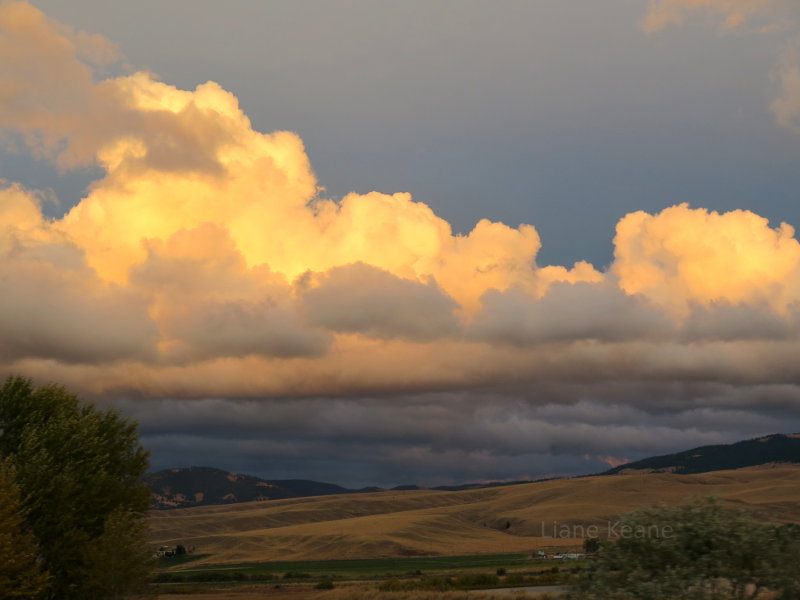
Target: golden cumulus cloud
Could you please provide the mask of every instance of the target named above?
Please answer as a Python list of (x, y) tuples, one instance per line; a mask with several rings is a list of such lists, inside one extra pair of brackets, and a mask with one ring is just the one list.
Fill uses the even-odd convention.
[(785, 312), (797, 301), (800, 290), (800, 245), (794, 237), (795, 229), (784, 223), (775, 229), (770, 228), (767, 220), (749, 211), (738, 210), (722, 214), (701, 209), (692, 209), (683, 204), (666, 209), (655, 216), (639, 211), (628, 215), (619, 222), (615, 239), (615, 258), (612, 270), (617, 277), (621, 288), (629, 294), (642, 294), (666, 310), (679, 315), (687, 314), (692, 305), (708, 305), (712, 303), (768, 305), (778, 312)]
[[(99, 80), (91, 65), (107, 64), (118, 55), (112, 43), (59, 25), (25, 2), (0, 3), (1, 125), (5, 133), (65, 169), (85, 164), (99, 164), (106, 173), (61, 220), (44, 219), (36, 195), (13, 183), (0, 190), (0, 278), (7, 283), (0, 304), (0, 355), (6, 370), (59, 381), (89, 392), (129, 391), (157, 395), (290, 395), (432, 389), (551, 378), (662, 377), (666, 371), (691, 377), (698, 366), (756, 380), (766, 372), (776, 344), (794, 345), (800, 247), (789, 224), (775, 227), (747, 210), (721, 214), (679, 205), (653, 215), (640, 212), (624, 216), (617, 228), (614, 263), (603, 273), (584, 261), (570, 267), (536, 265), (541, 240), (535, 228), (481, 220), (468, 235), (454, 235), (450, 224), (408, 194), (352, 193), (338, 201), (323, 198), (299, 136), (290, 132), (255, 132), (234, 95), (211, 81), (187, 92), (141, 72)], [(761, 332), (742, 326), (743, 322), (763, 325)], [(759, 357), (747, 353), (757, 345)]]

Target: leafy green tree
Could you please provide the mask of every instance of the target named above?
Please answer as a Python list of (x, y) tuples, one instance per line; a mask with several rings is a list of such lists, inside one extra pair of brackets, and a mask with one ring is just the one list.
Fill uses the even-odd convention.
[(37, 564), (39, 549), (32, 534), (27, 530), (19, 495), (19, 490), (14, 481), (13, 470), (8, 460), (0, 460), (0, 597), (6, 599), (30, 599), (42, 595), (47, 589), (49, 577)]
[(728, 507), (712, 497), (693, 501), (681, 506), (640, 509), (624, 516), (610, 528), (619, 537), (615, 542), (601, 544), (595, 563), (572, 586), (571, 597), (584, 599), (631, 600), (703, 600), (756, 598), (764, 589), (770, 589), (787, 600), (800, 579), (800, 554), (787, 555), (781, 550), (796, 548), (793, 536), (785, 531), (783, 547), (777, 542), (780, 528), (754, 520), (747, 512)]
[[(51, 598), (61, 600), (106, 597), (106, 592), (98, 595), (95, 582), (90, 593), (85, 589), (92, 579), (91, 548), (102, 540), (109, 528), (116, 528), (119, 544), (141, 539), (140, 526), (145, 523), (150, 494), (140, 482), (148, 467), (148, 453), (139, 445), (136, 424), (121, 417), (113, 410), (105, 411), (84, 403), (61, 387), (49, 384), (35, 389), (29, 380), (12, 376), (0, 389), (0, 455), (8, 457), (14, 465), (28, 524), (41, 545), (44, 564), (52, 577)], [(114, 515), (126, 515), (128, 530), (122, 531)], [(133, 556), (125, 569), (137, 570)]]

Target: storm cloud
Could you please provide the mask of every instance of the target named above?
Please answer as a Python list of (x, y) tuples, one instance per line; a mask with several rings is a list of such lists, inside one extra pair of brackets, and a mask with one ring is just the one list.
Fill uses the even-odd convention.
[[(89, 166), (103, 170), (81, 200), (61, 217), (49, 218), (42, 212), (42, 192), (6, 181), (0, 191), (0, 369), (44, 381), (55, 380), (99, 402), (118, 405), (138, 420), (159, 466), (205, 462), (276, 477), (321, 476), (336, 461), (341, 482), (401, 483), (406, 476), (424, 483), (443, 479), (529, 477), (595, 470), (649, 453), (767, 433), (800, 425), (800, 332), (800, 246), (791, 223), (772, 223), (754, 211), (693, 208), (679, 198), (664, 210), (629, 212), (617, 222), (612, 263), (601, 269), (584, 260), (570, 265), (538, 264), (542, 242), (537, 228), (482, 219), (465, 235), (409, 193), (353, 192), (339, 199), (325, 197), (300, 137), (294, 132), (257, 132), (233, 93), (210, 81), (186, 91), (126, 65), (112, 41), (59, 24), (25, 1), (0, 2), (0, 120), (5, 142), (67, 170)], [(652, 3), (642, 26), (653, 35), (701, 10), (721, 19), (725, 30), (785, 12), (782, 3), (664, 1)], [(778, 121), (791, 127), (797, 117), (795, 55), (788, 51), (779, 76), (782, 94), (772, 107)]]

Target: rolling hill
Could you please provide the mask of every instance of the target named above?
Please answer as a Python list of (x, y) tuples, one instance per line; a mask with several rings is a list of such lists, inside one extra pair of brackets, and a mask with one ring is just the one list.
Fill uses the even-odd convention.
[(713, 445), (700, 447), (678, 453), (652, 457), (618, 466), (603, 473), (603, 475), (612, 475), (621, 473), (644, 472), (669, 472), (687, 474), (693, 474), (750, 467), (767, 464), (800, 463), (800, 434), (773, 434), (767, 436), (725, 445)]
[[(431, 490), (387, 491), (354, 495), (336, 495), (156, 511), (151, 512), (151, 538), (154, 544), (184, 544), (207, 556), (190, 564), (282, 560), (319, 560), (339, 558), (390, 557), (510, 552), (526, 552), (540, 548), (574, 547), (580, 544), (581, 529), (595, 524), (602, 531), (622, 513), (648, 504), (679, 503), (691, 497), (715, 494), (725, 501), (763, 514), (768, 520), (800, 522), (800, 465), (778, 465), (699, 474), (643, 473), (585, 477), (452, 492)], [(564, 536), (564, 527), (575, 536)]]

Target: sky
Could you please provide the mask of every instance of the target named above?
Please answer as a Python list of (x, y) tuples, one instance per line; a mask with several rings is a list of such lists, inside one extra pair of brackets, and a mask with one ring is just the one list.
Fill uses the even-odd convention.
[(354, 486), (497, 481), (594, 473), (644, 456), (800, 429), (800, 247), (795, 230), (800, 218), (800, 7), (792, 0), (454, 1), (303, 0), (298, 2), (178, 0), (111, 3), (100, 0), (0, 0), (0, 372), (65, 385), (85, 398), (138, 420), (154, 469), (201, 465), (277, 479), (307, 478)]

